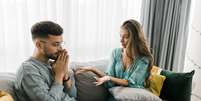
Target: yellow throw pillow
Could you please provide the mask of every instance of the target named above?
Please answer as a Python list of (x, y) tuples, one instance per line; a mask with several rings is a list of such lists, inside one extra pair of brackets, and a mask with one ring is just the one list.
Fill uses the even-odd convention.
[(0, 91), (0, 101), (14, 101), (11, 95), (8, 93), (4, 91)]
[(167, 77), (157, 74), (151, 74), (149, 78), (149, 87), (147, 89), (157, 96), (159, 96), (163, 85), (164, 81), (166, 78)]
[(160, 74), (160, 73), (162, 69), (156, 66), (153, 66), (151, 70), (151, 74)]
[(149, 77), (147, 84), (147, 89), (157, 96), (159, 96), (163, 85), (164, 81), (166, 78), (165, 76), (160, 75), (160, 73), (162, 69), (156, 66), (153, 66), (151, 70), (151, 75)]

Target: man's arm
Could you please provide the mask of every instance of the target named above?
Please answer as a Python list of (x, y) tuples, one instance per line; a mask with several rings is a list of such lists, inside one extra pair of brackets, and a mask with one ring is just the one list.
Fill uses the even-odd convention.
[(31, 70), (31, 71), (24, 74), (22, 81), (22, 87), (31, 101), (74, 101), (74, 99), (70, 98), (67, 94), (63, 92), (64, 86), (61, 84), (55, 81), (51, 84), (53, 85), (48, 85), (40, 74), (33, 70)]

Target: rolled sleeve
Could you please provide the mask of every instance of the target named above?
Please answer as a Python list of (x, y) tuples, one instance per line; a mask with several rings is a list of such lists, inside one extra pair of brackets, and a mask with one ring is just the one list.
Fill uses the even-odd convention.
[[(106, 73), (107, 75), (115, 77), (115, 65), (116, 63), (115, 58), (116, 50), (117, 49), (113, 50), (110, 60), (109, 64), (107, 68)], [(110, 88), (116, 85), (112, 82), (110, 81), (106, 82), (105, 81), (104, 85), (106, 88)]]

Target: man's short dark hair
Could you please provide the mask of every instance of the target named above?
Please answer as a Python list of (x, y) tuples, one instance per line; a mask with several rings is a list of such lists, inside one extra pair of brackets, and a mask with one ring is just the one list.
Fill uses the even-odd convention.
[(48, 38), (48, 35), (53, 35), (57, 36), (62, 35), (63, 31), (63, 28), (58, 24), (51, 21), (42, 21), (40, 22), (39, 22), (33, 25), (31, 29), (32, 39), (39, 38)]

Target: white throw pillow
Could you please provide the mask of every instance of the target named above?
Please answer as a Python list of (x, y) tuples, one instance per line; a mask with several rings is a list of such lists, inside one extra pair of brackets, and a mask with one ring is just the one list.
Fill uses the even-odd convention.
[(134, 88), (124, 87), (118, 86), (116, 87), (110, 88), (109, 90), (110, 92), (117, 101), (162, 101), (159, 97), (146, 90), (147, 89)]

